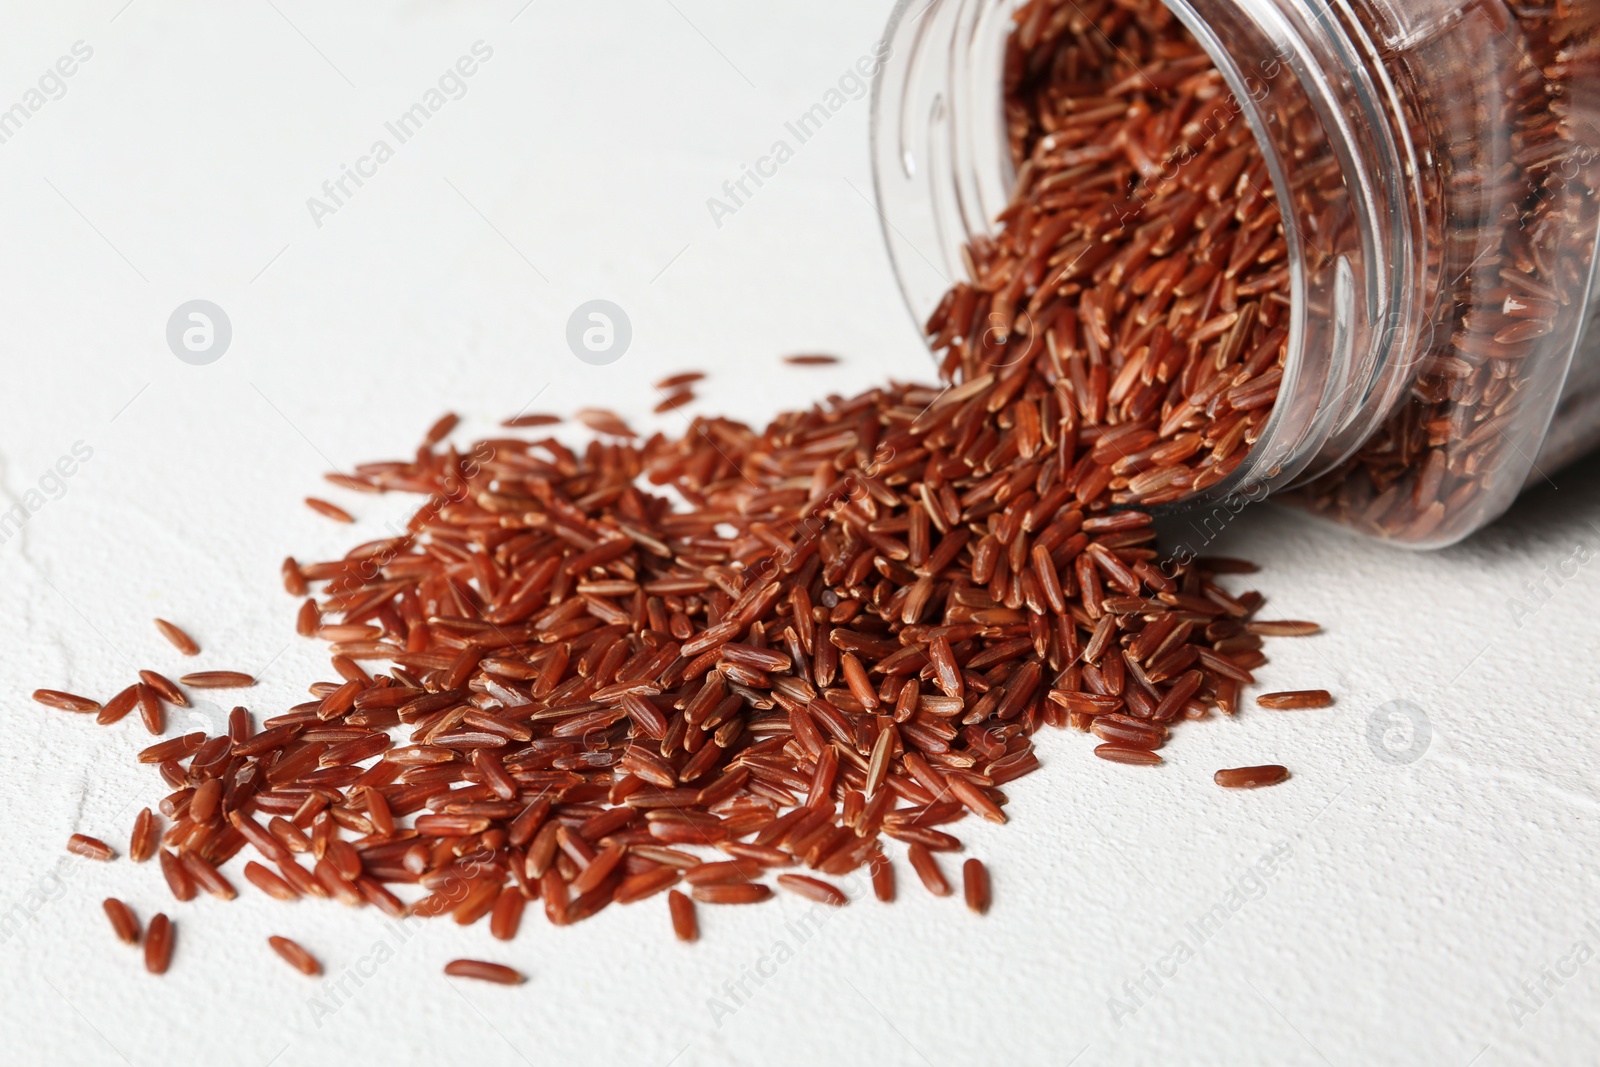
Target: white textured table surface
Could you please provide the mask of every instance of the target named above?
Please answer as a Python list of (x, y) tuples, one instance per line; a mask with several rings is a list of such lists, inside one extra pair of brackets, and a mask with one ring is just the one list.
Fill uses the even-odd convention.
[[(1485, 534), (1439, 555), (1401, 555), (1283, 512), (1252, 510), (1212, 548), (1260, 560), (1272, 616), (1322, 620), (1324, 636), (1272, 642), (1264, 687), (1334, 689), (1337, 708), (1300, 714), (1256, 712), (1181, 729), (1156, 771), (1100, 763), (1082, 735), (1042, 735), (1043, 770), (1013, 786), (1009, 826), (964, 825), (964, 837), (992, 868), (996, 906), (985, 919), (922, 892), (902, 867), (902, 902), (821, 913), (791, 897), (754, 909), (703, 910), (703, 941), (676, 944), (660, 898), (563, 930), (532, 916), (510, 947), (475, 929), (243, 896), (174, 906), (155, 866), (81, 861), (62, 850), (75, 830), (124, 846), (133, 813), (163, 790), (132, 754), (148, 742), (134, 717), (109, 730), (29, 702), (41, 684), (107, 697), (139, 667), (183, 668), (149, 623), (158, 614), (188, 626), (207, 649), (200, 665), (261, 672), (248, 701), (263, 715), (296, 702), (328, 669), (315, 643), (292, 638), (294, 603), (276, 583), (281, 557), (324, 558), (381, 531), (413, 502), (343, 495), (319, 481), (324, 469), (404, 454), (443, 409), (481, 432), (534, 398), (540, 411), (607, 403), (642, 425), (682, 428), (679, 416), (651, 416), (653, 379), (678, 368), (710, 370), (697, 410), (764, 418), (785, 405), (929, 368), (897, 297), (869, 198), (866, 100), (850, 100), (719, 228), (705, 204), (873, 48), (888, 3), (735, 4), (695, 0), (327, 5), (288, 0), (7, 3), (0, 5), (0, 192), (7, 412), (0, 424), (0, 484), (29, 517), (0, 542), (4, 840), (0, 877), (0, 1023), (6, 1063), (299, 1065), (336, 1063), (929, 1064), (1017, 1063), (1486, 1064), (1600, 1062), (1600, 835), (1598, 463), (1559, 473)], [(111, 935), (98, 905), (109, 894), (179, 918), (173, 970), (154, 980)], [(632, 318), (633, 344), (620, 363), (589, 367), (566, 350), (567, 316), (591, 298), (612, 299)], [(232, 320), (232, 346), (208, 367), (180, 363), (165, 342), (168, 315), (195, 297), (215, 301)], [(403, 145), (387, 129), (481, 41), (475, 70)], [(516, 990), (445, 981), (439, 967), (459, 954), (507, 960), (531, 976)], [(1260, 793), (1224, 793), (1209, 781), (1217, 766), (1287, 763), (1295, 779)], [(330, 967), (321, 982), (295, 975), (265, 948), (270, 932), (300, 938)], [(318, 219), (306, 203), (348, 166), (371, 174)], [(319, 519), (298, 501), (322, 491), (361, 515), (353, 531)], [(778, 354), (821, 348), (848, 358), (824, 372), (781, 367)], [(1422, 710), (1430, 736), (1410, 735), (1379, 711), (1396, 699)], [(1537, 602), (1526, 583), (1568, 573)], [(70, 79), (40, 78), (77, 49)], [(381, 138), (393, 158), (361, 163)]]

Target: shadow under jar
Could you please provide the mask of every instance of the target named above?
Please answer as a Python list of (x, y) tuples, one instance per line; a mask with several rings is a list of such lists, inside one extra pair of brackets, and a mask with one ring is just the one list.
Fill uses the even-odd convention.
[[(1164, 442), (1227, 418), (1248, 425), (1224, 457), (1157, 479), (1112, 481), (1110, 504), (1211, 508), (1274, 495), (1371, 535), (1418, 549), (1451, 545), (1501, 514), (1523, 488), (1600, 443), (1600, 330), (1591, 330), (1600, 174), (1600, 5), (1581, 0), (1523, 4), (1480, 0), (902, 0), (888, 26), (889, 55), (873, 88), (873, 160), (884, 233), (908, 307), (960, 377), (1030, 359), (1061, 379), (1078, 426), (1114, 423), (1126, 412), (1103, 398), (1086, 403), (1084, 384), (1139, 378), (1129, 360), (1153, 359), (1147, 322), (1093, 338), (1087, 313), (1136, 301), (1129, 278), (1108, 266), (1186, 188), (1204, 200), (1195, 161), (1217, 162), (1219, 137), (1248, 146), (1236, 183), (1252, 206), (1276, 205), (1276, 227), (1260, 258), (1277, 257), (1264, 312), (1282, 339), (1275, 372), (1233, 412), (1224, 376), (1240, 367), (1239, 340), (1173, 317), (1162, 344), (1182, 347), (1201, 368), (1172, 383), (1144, 371), (1145, 384), (1168, 388), (1146, 417)], [(1117, 186), (1116, 218), (1040, 233), (1048, 219), (1023, 203), (1065, 171)], [(1125, 119), (1181, 85), (1199, 61), (1219, 90), (1184, 99), (1182, 135), (1128, 136)], [(1128, 65), (1127, 76), (1082, 100), (1038, 94), (1094, 58)], [(1047, 269), (991, 277), (996, 250), (1042, 240), (1056, 252)], [(1132, 60), (1141, 42), (1179, 37), (1204, 55), (1157, 49)]]

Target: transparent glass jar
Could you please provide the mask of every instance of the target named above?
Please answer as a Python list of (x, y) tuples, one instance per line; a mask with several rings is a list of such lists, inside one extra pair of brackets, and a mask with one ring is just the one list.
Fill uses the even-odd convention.
[[(1412, 547), (1440, 547), (1461, 539), (1499, 515), (1523, 488), (1600, 443), (1600, 329), (1584, 330), (1600, 302), (1593, 283), (1600, 182), (1600, 2), (1547, 0), (1539, 7), (1482, 0), (1165, 0), (1218, 67), (1266, 160), (1288, 247), (1289, 339), (1276, 404), (1253, 446), (1229, 476), (1186, 497), (1183, 506), (1210, 508), (1277, 494), (1360, 530)], [(1040, 30), (1014, 21), (1023, 0), (901, 0), (885, 33), (891, 51), (874, 84), (872, 151), (883, 228), (905, 299), (921, 327), (954, 283), (967, 278), (966, 248), (992, 235), (1017, 179), (1005, 113), (1005, 82), (1023, 37)], [(1061, 17), (1097, 20), (1124, 15), (1114, 1), (1061, 3)]]

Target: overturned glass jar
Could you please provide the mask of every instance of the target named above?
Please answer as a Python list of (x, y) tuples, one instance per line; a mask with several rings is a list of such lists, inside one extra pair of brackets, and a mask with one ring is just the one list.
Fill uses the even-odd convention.
[[(1600, 202), (1600, 4), (1441, 0), (903, 0), (886, 31), (890, 53), (875, 83), (872, 155), (886, 238), (907, 303), (951, 374), (1043, 360), (1058, 385), (1062, 417), (1096, 440), (1123, 443), (1102, 472), (1081, 455), (1079, 477), (1104, 478), (1114, 504), (1208, 506), (1274, 495), (1396, 544), (1437, 548), (1463, 538), (1501, 514), (1522, 489), (1600, 443), (1600, 332), (1586, 330), (1597, 306), (1593, 275)], [(1185, 29), (1188, 49), (1160, 42)]]

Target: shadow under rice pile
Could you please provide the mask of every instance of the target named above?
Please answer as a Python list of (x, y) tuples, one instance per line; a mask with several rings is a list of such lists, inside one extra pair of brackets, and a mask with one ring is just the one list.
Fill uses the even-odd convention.
[[(177, 898), (236, 892), (220, 868), (250, 848), (244, 878), (280, 900), (308, 896), (469, 924), (487, 917), (495, 938), (514, 938), (528, 902), (559, 926), (660, 894), (680, 939), (698, 937), (695, 903), (752, 903), (782, 891), (834, 906), (848, 899), (834, 881), (864, 870), (880, 900), (895, 897), (891, 853), (902, 852), (929, 891), (951, 895), (962, 819), (1006, 822), (1007, 789), (1039, 766), (1032, 738), (1045, 725), (1093, 733), (1104, 760), (1153, 765), (1174, 725), (1237, 710), (1266, 636), (1313, 633), (1313, 623), (1254, 621), (1263, 598), (1222, 585), (1249, 564), (1162, 557), (1148, 514), (1125, 506), (1160, 500), (1225, 473), (1270, 407), (1283, 310), (1272, 208), (1246, 131), (1190, 132), (1189, 120), (1222, 86), (1171, 17), (1138, 21), (1116, 7), (1108, 33), (1062, 19), (1049, 39), (1024, 8), (1034, 48), (1009, 85), (1024, 181), (1000, 239), (973, 252), (974, 282), (953, 290), (929, 330), (946, 354), (943, 385), (893, 384), (780, 415), (762, 431), (722, 417), (695, 417), (684, 435), (639, 437), (612, 412), (585, 411), (583, 423), (601, 435), (577, 452), (541, 432), (553, 418), (520, 415), (505, 434), (457, 450), (442, 419), (413, 458), (330, 476), (342, 488), (425, 496), (402, 536), (356, 546), (340, 560), (284, 564), (284, 584), (304, 600), (297, 630), (330, 641), (331, 671), (305, 702), (259, 722), (237, 708), (226, 734), (171, 737), (143, 751), (172, 791), (140, 819), (133, 859), (158, 857)], [(117, 717), (182, 691), (161, 677), (118, 696)], [(970, 859), (958, 870), (968, 905), (990, 908), (990, 872)], [(1282, 767), (1242, 767), (1217, 779), (1230, 788), (1272, 784), (1288, 776)], [(456, 961), (454, 974), (512, 982), (517, 973), (482, 961)], [(1174, 183), (1161, 178), (1175, 145), (1192, 142), (1197, 157)], [(45, 690), (41, 700), (68, 711), (101, 711), (96, 701)], [(274, 948), (308, 974), (318, 965), (297, 943), (278, 937)], [(151, 969), (165, 968), (172, 937), (163, 919)], [(203, 672), (207, 681), (250, 684), (235, 672)]]

